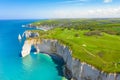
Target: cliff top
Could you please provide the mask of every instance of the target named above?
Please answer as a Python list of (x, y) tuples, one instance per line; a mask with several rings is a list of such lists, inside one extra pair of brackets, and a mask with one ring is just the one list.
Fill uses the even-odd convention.
[[(91, 30), (91, 28), (86, 29), (82, 29), (82, 28), (84, 25), (80, 28), (80, 26), (77, 30), (75, 26), (71, 28), (65, 27), (59, 27), (52, 29), (48, 31), (33, 30), (35, 31), (33, 32), (38, 32), (40, 36), (38, 37), (41, 39), (56, 39), (60, 42), (66, 45), (71, 49), (73, 53), (72, 56), (81, 60), (82, 61), (92, 65), (96, 67), (96, 68), (106, 72), (112, 73), (115, 72), (120, 72), (120, 37), (117, 33), (120, 31), (120, 27), (117, 25), (120, 25), (118, 22), (120, 22), (120, 20), (119, 19), (114, 21), (114, 20), (109, 19), (111, 20), (104, 20), (105, 23), (97, 27), (97, 26), (92, 27), (95, 29)], [(103, 29), (105, 30), (107, 29), (111, 31), (116, 32), (115, 35), (109, 33), (109, 35), (107, 32), (103, 31)], [(100, 24), (99, 19), (97, 22), (99, 23), (96, 23), (96, 20), (92, 21), (90, 20), (86, 20), (90, 22), (90, 21), (93, 22), (86, 25), (88, 25), (93, 23), (94, 21), (95, 25), (96, 25)], [(112, 25), (110, 26), (105, 26), (107, 25)], [(103, 28), (99, 28), (102, 26), (103, 26)], [(71, 25), (73, 26), (73, 24)], [(75, 24), (75, 21), (74, 22)], [(115, 26), (112, 26), (113, 25)]]
[(31, 26), (35, 27), (37, 26), (38, 28), (42, 28), (47, 30), (52, 29), (58, 27), (72, 29), (70, 28), (74, 29), (73, 28), (77, 30), (89, 30), (94, 31), (92, 30), (97, 30), (108, 33), (108, 34), (119, 35), (120, 35), (120, 18), (110, 18), (108, 19), (59, 19), (45, 20), (40, 21), (32, 23)]

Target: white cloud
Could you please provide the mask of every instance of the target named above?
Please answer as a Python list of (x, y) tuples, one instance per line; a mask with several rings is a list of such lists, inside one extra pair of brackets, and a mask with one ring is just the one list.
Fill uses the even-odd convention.
[[(27, 14), (23, 15), (21, 14), (20, 18), (21, 16), (24, 17), (22, 16), (27, 17), (28, 17), (28, 18), (32, 16), (34, 18), (120, 18), (120, 5), (119, 7), (113, 8), (114, 7), (104, 8), (99, 8), (93, 9), (89, 10), (91, 9), (85, 9), (87, 10), (79, 8), (75, 9), (74, 8), (70, 9), (72, 8), (66, 9), (67, 8), (62, 9), (64, 8), (58, 9), (58, 8), (53, 10), (49, 10), (45, 11), (47, 10), (41, 10), (43, 11), (38, 10), (34, 12), (31, 13), (30, 11), (24, 12)], [(18, 14), (17, 16), (19, 16)]]
[(52, 15), (54, 15), (50, 17), (55, 18), (114, 18), (112, 17), (116, 18), (114, 17), (119, 18), (120, 18), (120, 7), (116, 8), (108, 8), (100, 9), (86, 10), (75, 9), (77, 10), (73, 9), (69, 10), (71, 9), (68, 10), (61, 10), (63, 9), (59, 10), (61, 9), (57, 10), (59, 9), (53, 11), (51, 14)]
[(120, 17), (120, 7), (116, 8), (108, 8), (102, 9), (90, 10), (88, 11), (90, 15), (94, 15), (100, 17)]
[(104, 3), (108, 3), (112, 2), (112, 0), (104, 0)]
[(77, 10), (56, 10), (53, 12), (54, 16), (54, 17), (65, 18), (75, 18), (84, 16), (85, 17), (84, 15), (87, 15), (85, 11), (81, 12), (83, 11)]

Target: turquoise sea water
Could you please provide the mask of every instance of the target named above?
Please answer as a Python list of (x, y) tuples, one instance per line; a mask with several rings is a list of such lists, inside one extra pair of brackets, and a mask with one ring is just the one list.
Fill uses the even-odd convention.
[(20, 53), (22, 48), (23, 42), (19, 42), (18, 37), (18, 35), (23, 33), (26, 30), (28, 30), (28, 28), (22, 28), (21, 25), (30, 23), (36, 21), (34, 20), (0, 20), (0, 80), (62, 80), (62, 68), (63, 62), (59, 59), (54, 56), (52, 56), (52, 57), (46, 54), (40, 53), (42, 54), (33, 54), (33, 52), (31, 52), (31, 55), (30, 55), (25, 58), (20, 57)]

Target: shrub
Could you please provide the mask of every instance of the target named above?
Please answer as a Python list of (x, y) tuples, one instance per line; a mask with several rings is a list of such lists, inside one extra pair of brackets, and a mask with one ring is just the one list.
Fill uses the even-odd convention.
[(73, 36), (78, 37), (79, 37), (79, 34), (77, 33)]
[(93, 31), (91, 31), (84, 33), (84, 35), (89, 36), (97, 35), (98, 36), (102, 36), (102, 32), (97, 30)]
[(117, 33), (118, 32), (114, 31), (108, 30), (110, 31), (105, 31), (105, 33), (113, 35), (116, 35)]

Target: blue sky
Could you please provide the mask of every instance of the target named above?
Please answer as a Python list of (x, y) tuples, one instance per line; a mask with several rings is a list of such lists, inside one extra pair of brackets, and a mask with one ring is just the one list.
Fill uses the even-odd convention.
[(33, 19), (50, 18), (103, 18), (120, 17), (120, 0), (0, 0), (0, 19)]

